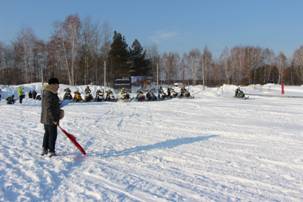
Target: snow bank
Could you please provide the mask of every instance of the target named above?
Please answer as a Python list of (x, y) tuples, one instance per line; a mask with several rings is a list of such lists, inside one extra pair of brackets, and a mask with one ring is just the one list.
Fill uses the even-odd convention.
[[(212, 96), (219, 97), (217, 96), (230, 97), (234, 97), (235, 89), (239, 86), (233, 85), (227, 85), (225, 84), (219, 87), (215, 87), (211, 88), (205, 87), (206, 90), (203, 90), (203, 85), (189, 86), (187, 88), (193, 96), (197, 97), (206, 96)], [(277, 96), (281, 95), (281, 86), (276, 84), (267, 84), (263, 85), (258, 85), (240, 86), (241, 90), (243, 90), (246, 94), (261, 95), (270, 95)], [(87, 86), (89, 86), (91, 90), (93, 96), (95, 96), (97, 90), (100, 89), (102, 90), (105, 87), (96, 85), (87, 85), (73, 86), (62, 84), (60, 84), (59, 93), (59, 97), (62, 99), (64, 95), (64, 89), (70, 88), (73, 94), (77, 89), (84, 97), (84, 91)], [(303, 97), (303, 86), (285, 86), (285, 96), (296, 96)], [(2, 90), (2, 98), (5, 98), (13, 94), (17, 97), (17, 88), (21, 85), (9, 86), (0, 85), (0, 87)], [(30, 90), (35, 90), (39, 93), (41, 93), (41, 83), (32, 83), (30, 84), (23, 84), (25, 94), (27, 95)], [(181, 88), (175, 87), (174, 88), (178, 93)], [(118, 92), (116, 92), (112, 89), (114, 93), (117, 97)], [(134, 96), (136, 95), (135, 91), (130, 95)], [(164, 87), (164, 90), (167, 90), (167, 87)]]

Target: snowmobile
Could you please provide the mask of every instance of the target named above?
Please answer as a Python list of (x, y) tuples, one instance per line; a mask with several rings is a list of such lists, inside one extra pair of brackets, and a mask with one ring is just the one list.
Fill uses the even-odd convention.
[(72, 100), (73, 99), (71, 94), (71, 90), (69, 88), (65, 88), (67, 89), (64, 89), (65, 94), (64, 95), (63, 100)]
[(84, 97), (85, 102), (91, 102), (89, 101), (93, 100), (93, 95), (92, 97), (91, 91), (88, 85), (85, 90), (85, 99)]
[(86, 101), (84, 102), (89, 102), (93, 100), (93, 98), (92, 94), (86, 94), (84, 100)]
[(40, 94), (37, 94), (36, 96), (36, 100), (42, 100), (42, 98)]
[(87, 94), (92, 92), (91, 91), (88, 85), (85, 89), (85, 93)]
[(137, 96), (136, 97), (137, 101), (145, 101), (145, 96), (142, 90), (138, 90), (137, 92)]
[(74, 92), (74, 97), (73, 99), (75, 102), (79, 102), (83, 101), (83, 100), (79, 91), (78, 90)]
[(160, 100), (164, 100), (164, 99), (168, 98), (168, 96), (164, 91), (162, 87), (162, 85), (159, 89), (158, 93), (158, 97)]
[(176, 93), (175, 90), (173, 88), (169, 87), (167, 90), (167, 93), (168, 97), (173, 98), (177, 97), (178, 95), (177, 91)]
[(16, 100), (15, 98), (14, 100), (14, 95), (12, 95), (6, 98), (7, 104), (14, 104)]
[(151, 90), (149, 90), (146, 94), (146, 99), (149, 101), (156, 101), (157, 99), (157, 98), (153, 91)]
[(244, 92), (239, 88), (241, 87), (238, 87), (235, 91), (235, 96), (233, 96), (237, 98), (248, 99), (248, 95), (247, 97)]
[(124, 101), (129, 101), (130, 97), (129, 93), (127, 92), (125, 88), (122, 88), (120, 92), (120, 99)]
[(180, 97), (183, 98), (190, 98), (191, 96), (188, 90), (184, 87), (182, 87), (180, 91)]
[(110, 89), (106, 91), (106, 95), (105, 100), (106, 101), (116, 102), (117, 100), (114, 95), (112, 91), (112, 89), (111, 91)]
[(104, 93), (103, 89), (102, 92), (99, 88), (96, 92), (95, 102), (96, 100), (96, 102), (100, 102), (105, 100), (104, 97)]

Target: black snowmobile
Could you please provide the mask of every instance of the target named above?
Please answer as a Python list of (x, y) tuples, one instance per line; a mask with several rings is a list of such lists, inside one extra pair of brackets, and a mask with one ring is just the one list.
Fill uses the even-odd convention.
[(112, 91), (112, 89), (111, 91), (110, 89), (106, 91), (106, 94), (105, 101), (116, 102), (117, 100), (114, 95)]
[(37, 94), (36, 96), (36, 100), (42, 100), (42, 98), (41, 94)]
[(96, 91), (96, 95), (95, 100), (96, 102), (100, 102), (105, 100), (104, 97), (104, 90), (97, 89), (99, 90)]
[(146, 99), (149, 101), (156, 101), (157, 99), (157, 97), (152, 90), (149, 90), (146, 94)]
[(138, 90), (137, 92), (137, 96), (136, 97), (137, 101), (141, 101), (139, 102), (144, 101), (145, 101), (145, 96), (142, 90)]
[(15, 98), (14, 100), (14, 95), (12, 95), (6, 98), (7, 104), (14, 104), (16, 100)]
[(180, 91), (180, 96), (178, 97), (183, 98), (190, 98), (191, 96), (189, 91), (184, 87), (182, 87)]
[(237, 98), (248, 99), (248, 95), (247, 97), (244, 92), (239, 88), (241, 87), (238, 87), (235, 91), (235, 96), (233, 96)]
[(173, 88), (169, 87), (167, 90), (167, 96), (171, 98), (174, 98), (178, 96), (178, 93), (176, 92), (175, 91)]
[(158, 91), (158, 97), (161, 101), (162, 100), (169, 98), (168, 96), (164, 91), (162, 87), (161, 85)]
[(85, 90), (85, 100), (84, 98), (85, 102), (89, 102), (93, 100), (93, 95), (92, 97), (91, 91), (89, 87), (88, 85)]
[(63, 100), (72, 100), (73, 99), (71, 94), (71, 90), (69, 88), (65, 88), (67, 89), (64, 89), (65, 94), (64, 95)]

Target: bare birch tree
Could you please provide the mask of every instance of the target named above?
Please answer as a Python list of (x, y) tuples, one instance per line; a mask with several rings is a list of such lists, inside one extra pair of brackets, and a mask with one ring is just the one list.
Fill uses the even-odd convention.
[(303, 46), (300, 47), (296, 50), (295, 51), (293, 55), (293, 62), (292, 62), (295, 68), (296, 72), (303, 82)]
[(203, 89), (206, 84), (207, 86), (207, 78), (210, 78), (210, 74), (209, 74), (211, 71), (212, 59), (212, 55), (210, 51), (209, 51), (207, 47), (205, 47), (201, 56), (202, 75), (203, 87)]
[(80, 28), (81, 24), (80, 19), (77, 15), (71, 15), (67, 17), (63, 23), (58, 23), (56, 26), (56, 30), (55, 34), (59, 38), (60, 38), (62, 53), (63, 51), (64, 62), (64, 66), (67, 71), (68, 78), (70, 86), (71, 85), (75, 85), (75, 67), (76, 59), (79, 53), (80, 43)]
[(170, 52), (169, 53), (165, 53), (163, 56), (163, 62), (165, 71), (166, 79), (167, 82), (170, 83), (174, 80), (176, 80), (177, 70), (177, 65), (180, 59), (180, 57), (178, 53), (174, 53)]
[(277, 58), (277, 65), (279, 72), (279, 76), (278, 83), (280, 83), (280, 85), (283, 80), (284, 79), (283, 76), (284, 69), (286, 69), (287, 65), (287, 58), (283, 52), (280, 52)]
[[(263, 83), (270, 81), (271, 75), (274, 68), (275, 59), (275, 55), (272, 49), (267, 48), (263, 50), (262, 49), (262, 54), (263, 64), (265, 68), (263, 80)], [(258, 78), (254, 78), (255, 81)]]
[[(200, 60), (201, 56), (201, 54), (200, 50), (196, 49), (192, 49), (189, 53), (189, 59), (190, 65), (192, 69), (192, 81), (193, 85), (195, 85), (198, 79), (198, 75), (201, 75), (201, 73), (202, 69)], [(200, 74), (199, 73), (200, 71)]]
[(152, 69), (153, 80), (156, 81), (157, 79), (157, 74), (159, 74), (159, 70), (158, 68), (158, 73), (157, 70), (157, 65), (158, 67), (159, 68), (160, 58), (160, 54), (159, 54), (157, 45), (153, 44), (155, 45), (151, 45), (153, 46), (147, 48), (146, 54), (147, 58), (151, 61)]
[(231, 60), (230, 51), (228, 48), (225, 48), (221, 54), (219, 59), (222, 67), (223, 67), (225, 76), (225, 81), (227, 84), (231, 84), (232, 80), (232, 75), (233, 71), (232, 71), (233, 69)]
[(16, 61), (19, 69), (23, 72), (24, 79), (23, 82), (28, 83), (33, 81), (33, 74), (34, 72), (33, 67), (34, 57), (33, 52), (34, 46), (36, 39), (36, 37), (33, 32), (32, 29), (28, 28), (23, 28), (18, 34), (17, 38), (14, 43), (16, 57)]

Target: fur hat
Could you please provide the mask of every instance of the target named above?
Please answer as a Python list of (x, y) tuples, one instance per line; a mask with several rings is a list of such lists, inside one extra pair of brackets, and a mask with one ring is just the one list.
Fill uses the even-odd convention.
[(49, 85), (54, 84), (59, 84), (59, 80), (56, 78), (50, 78), (48, 81), (48, 83)]

